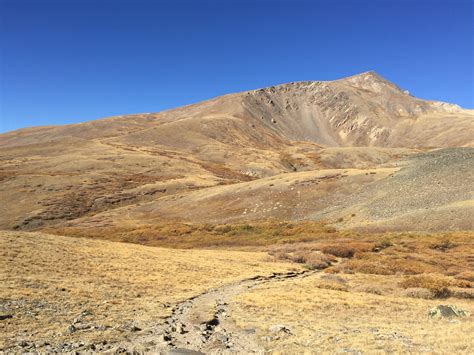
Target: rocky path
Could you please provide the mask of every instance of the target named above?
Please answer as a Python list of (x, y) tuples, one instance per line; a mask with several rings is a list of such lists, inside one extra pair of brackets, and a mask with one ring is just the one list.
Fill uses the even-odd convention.
[(319, 270), (306, 270), (301, 272), (275, 273), (269, 276), (258, 276), (235, 283), (226, 285), (215, 289), (211, 289), (206, 292), (177, 304), (174, 308), (171, 316), (166, 319), (164, 324), (159, 326), (149, 334), (134, 340), (132, 344), (121, 344), (120, 349), (129, 351), (137, 346), (146, 351), (154, 351), (162, 353), (179, 354), (206, 353), (263, 353), (264, 350), (257, 338), (255, 329), (241, 329), (237, 327), (232, 319), (230, 304), (235, 297), (261, 284), (272, 282), (281, 282), (289, 279), (304, 278), (320, 272)]

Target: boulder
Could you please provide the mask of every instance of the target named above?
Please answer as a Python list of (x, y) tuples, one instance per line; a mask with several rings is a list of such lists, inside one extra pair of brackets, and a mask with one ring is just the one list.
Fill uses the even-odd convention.
[(282, 333), (291, 334), (291, 330), (290, 327), (287, 326), (282, 324), (278, 324), (276, 325), (270, 326), (269, 331), (273, 333)]
[(428, 315), (432, 318), (451, 318), (468, 317), (470, 316), (470, 312), (459, 308), (454, 305), (438, 305), (429, 311)]

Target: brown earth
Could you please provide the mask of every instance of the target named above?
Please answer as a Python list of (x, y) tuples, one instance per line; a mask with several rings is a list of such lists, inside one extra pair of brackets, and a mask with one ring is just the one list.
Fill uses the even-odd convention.
[(450, 104), (416, 99), (372, 71), (332, 82), (299, 82), (219, 97), (208, 101), (164, 112), (113, 117), (74, 125), (28, 128), (0, 135), (0, 228), (27, 230), (49, 227), (94, 229), (113, 226), (121, 229), (166, 221), (205, 222), (220, 223), (273, 218), (287, 220), (313, 219), (334, 223), (337, 227), (376, 230), (471, 230), (473, 163), (473, 112)]

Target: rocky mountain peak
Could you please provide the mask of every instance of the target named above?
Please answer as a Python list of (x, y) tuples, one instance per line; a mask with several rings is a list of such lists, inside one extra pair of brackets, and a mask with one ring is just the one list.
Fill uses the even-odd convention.
[(374, 71), (368, 71), (359, 74), (338, 80), (339, 81), (354, 87), (380, 93), (384, 91), (394, 91), (392, 90), (403, 92), (398, 86), (386, 79)]

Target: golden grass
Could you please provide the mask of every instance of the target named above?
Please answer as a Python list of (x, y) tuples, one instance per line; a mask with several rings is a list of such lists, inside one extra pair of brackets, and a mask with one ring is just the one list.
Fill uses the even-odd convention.
[(335, 234), (335, 229), (320, 222), (309, 221), (293, 222), (266, 221), (262, 222), (229, 224), (196, 224), (172, 222), (138, 226), (132, 225), (126, 228), (97, 228), (93, 231), (72, 227), (58, 228), (52, 227), (44, 230), (50, 233), (78, 237), (96, 238), (154, 246), (177, 248), (240, 248), (259, 247), (278, 244), (315, 241), (328, 238), (332, 239)]
[[(41, 343), (47, 341), (52, 344), (82, 340), (92, 341), (122, 339), (127, 336), (127, 328), (134, 324), (144, 330), (170, 314), (173, 305), (182, 300), (223, 284), (258, 275), (287, 271), (296, 267), (287, 263), (268, 263), (266, 253), (233, 252), (204, 250), (176, 250), (146, 247), (138, 245), (48, 235), (38, 233), (0, 232), (0, 266), (2, 287), (0, 291), (2, 314), (12, 314), (13, 318), (1, 322), (0, 350), (22, 341)], [(68, 335), (66, 330), (82, 313), (87, 328)]]
[[(409, 298), (401, 295), (398, 285), (402, 277), (396, 276), (366, 275), (326, 275), (313, 275), (305, 279), (290, 280), (280, 283), (261, 285), (249, 292), (239, 296), (233, 310), (233, 316), (241, 328), (254, 328), (268, 350), (278, 353), (301, 353), (311, 351), (322, 353), (353, 352), (384, 353), (417, 353), (421, 352), (440, 353), (470, 353), (473, 348), (474, 318), (451, 321), (430, 319), (427, 314), (430, 309), (439, 304), (440, 301)], [(470, 311), (474, 310), (472, 301), (450, 299), (441, 301)], [(274, 333), (268, 329), (275, 324), (282, 324), (290, 328), (291, 334)]]
[(407, 232), (395, 233), (365, 233), (349, 231), (339, 231), (321, 222), (309, 221), (266, 221), (260, 222), (233, 224), (209, 224), (164, 223), (144, 226), (131, 226), (127, 229), (98, 228), (93, 234), (87, 234), (88, 230), (69, 227), (61, 229), (50, 229), (51, 233), (69, 235), (79, 237), (87, 237), (173, 248), (187, 248), (265, 251), (277, 259), (304, 264), (311, 268), (325, 268), (335, 257), (343, 259), (338, 265), (329, 267), (328, 273), (357, 273), (387, 275), (403, 274), (408, 275), (427, 274), (438, 274), (472, 282), (474, 278), (474, 231), (467, 231), (436, 233)]
[[(303, 266), (314, 269), (326, 268), (324, 273), (306, 278), (265, 285), (239, 297), (232, 316), (241, 327), (257, 329), (267, 349), (295, 352), (314, 349), (331, 352), (351, 349), (373, 352), (468, 352), (473, 343), (466, 335), (474, 330), (471, 319), (453, 323), (429, 320), (426, 315), (427, 310), (440, 303), (453, 303), (472, 312), (474, 256), (473, 232), (458, 232), (434, 234), (412, 233), (361, 234), (348, 231), (341, 232), (318, 222), (285, 222), (267, 221), (248, 224), (165, 224), (112, 232), (104, 229), (91, 236), (85, 235), (83, 231), (68, 229), (69, 234), (88, 238), (72, 238), (34, 233), (1, 232), (3, 286), (0, 294), (4, 311), (16, 314), (14, 318), (2, 322), (2, 347), (24, 340), (48, 339), (54, 342), (85, 340), (95, 341), (106, 338), (110, 341), (129, 336), (126, 330), (133, 324), (144, 329), (163, 320), (176, 302), (222, 284), (255, 275), (282, 271)], [(87, 324), (97, 328), (66, 335), (66, 328), (85, 311), (91, 312), (84, 318)], [(294, 335), (277, 337), (267, 330), (271, 324), (288, 324)], [(178, 248), (205, 248), (209, 250), (193, 250), (152, 248), (131, 243)], [(113, 243), (96, 239), (109, 239), (128, 243)], [(243, 251), (226, 251), (222, 249), (247, 250)]]
[[(406, 288), (406, 294), (413, 297), (432, 298), (452, 296), (462, 298), (473, 298), (474, 262), (474, 232), (466, 231), (439, 233), (364, 233), (348, 231), (339, 231), (321, 222), (307, 221), (266, 221), (240, 224), (200, 224), (170, 223), (119, 231), (99, 230), (93, 236), (85, 235), (83, 230), (70, 228), (53, 231), (57, 233), (63, 232), (75, 236), (85, 236), (167, 247), (221, 249), (255, 251), (267, 251), (275, 260), (295, 262), (311, 269), (325, 269), (329, 273), (357, 273), (377, 275), (418, 275), (429, 274), (436, 279), (447, 277), (465, 281), (462, 285), (451, 282), (447, 288), (423, 285), (413, 285)], [(336, 264), (335, 259), (341, 260)]]
[[(427, 273), (436, 273), (448, 276), (454, 276), (461, 279), (468, 277), (474, 268), (474, 243), (474, 232), (453, 232), (438, 234), (386, 234), (383, 238), (389, 238), (391, 244), (377, 252), (361, 252), (355, 253), (354, 257), (344, 262), (332, 271), (337, 272), (357, 272), (369, 274), (379, 274), (383, 275), (406, 274), (411, 275)], [(442, 241), (443, 245), (447, 241), (453, 246), (447, 249), (433, 248), (433, 245), (437, 245)]]

